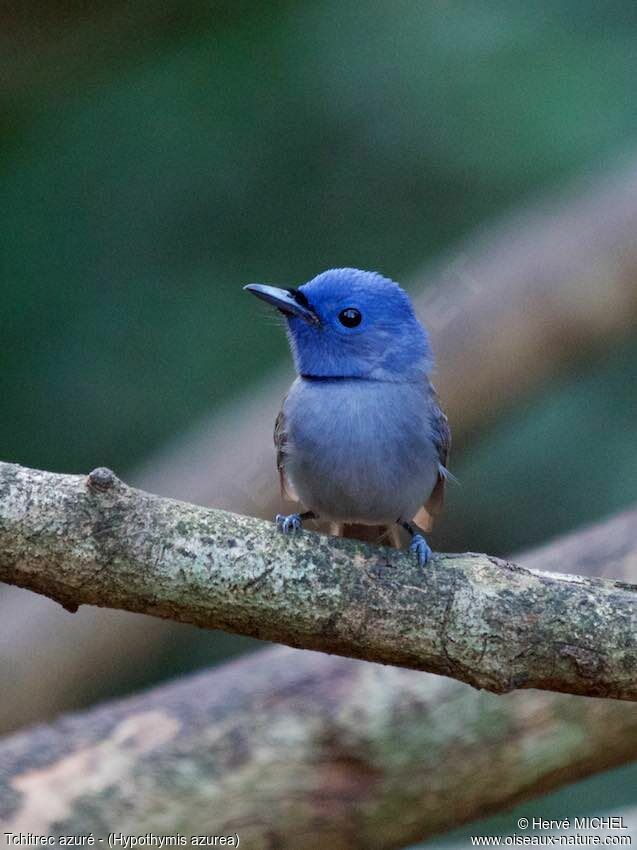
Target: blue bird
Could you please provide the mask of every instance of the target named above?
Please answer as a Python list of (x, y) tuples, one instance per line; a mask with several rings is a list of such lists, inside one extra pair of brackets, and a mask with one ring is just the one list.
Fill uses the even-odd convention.
[(276, 516), (277, 525), (285, 534), (300, 529), (304, 519), (330, 520), (342, 534), (344, 525), (380, 527), (391, 535), (396, 523), (411, 533), (411, 549), (423, 567), (432, 555), (424, 534), (442, 507), (451, 432), (428, 377), (434, 360), (426, 331), (417, 319), (408, 295), (398, 284), (376, 273), (347, 268), (328, 270), (298, 288), (282, 289), (259, 284), (247, 285), (245, 289), (277, 308), (286, 318), (288, 336), (298, 376), (288, 392), (275, 425), (274, 437), (282, 495), (300, 501), (307, 509), (303, 512)]

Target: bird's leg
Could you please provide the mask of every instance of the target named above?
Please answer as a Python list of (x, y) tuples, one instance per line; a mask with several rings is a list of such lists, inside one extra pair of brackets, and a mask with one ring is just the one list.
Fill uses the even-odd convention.
[(399, 518), (397, 521), (398, 524), (408, 531), (411, 536), (410, 550), (416, 554), (419, 566), (425, 567), (432, 555), (432, 551), (427, 542), (422, 530), (412, 523)]
[(276, 525), (280, 531), (286, 534), (294, 532), (302, 529), (302, 522), (307, 519), (316, 519), (317, 515), (312, 511), (307, 511), (302, 513), (294, 513), (289, 515), (277, 514), (275, 518)]

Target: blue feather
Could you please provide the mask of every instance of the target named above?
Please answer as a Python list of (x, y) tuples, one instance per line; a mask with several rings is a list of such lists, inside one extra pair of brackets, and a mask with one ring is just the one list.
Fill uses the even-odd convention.
[[(434, 363), (427, 334), (417, 318), (407, 293), (397, 284), (377, 273), (345, 268), (326, 271), (298, 288), (319, 318), (321, 324), (314, 326), (295, 316), (288, 318), (288, 333), (297, 370), (301, 375), (364, 378), (405, 383), (423, 379)], [(351, 328), (345, 327), (339, 319), (341, 312), (349, 308), (357, 309), (362, 317), (360, 324)]]

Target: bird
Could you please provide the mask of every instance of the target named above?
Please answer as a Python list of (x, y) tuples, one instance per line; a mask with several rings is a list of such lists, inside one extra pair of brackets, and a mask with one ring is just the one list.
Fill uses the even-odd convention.
[(301, 530), (304, 520), (328, 520), (341, 533), (346, 526), (371, 527), (387, 532), (389, 537), (401, 526), (411, 535), (410, 548), (422, 568), (431, 560), (432, 552), (425, 535), (442, 508), (451, 441), (450, 427), (429, 377), (434, 360), (427, 332), (417, 317), (408, 294), (397, 283), (379, 273), (352, 268), (336, 268), (325, 271), (296, 288), (281, 288), (263, 284), (248, 284), (244, 289), (276, 308), (283, 315), (297, 375), (284, 400), (273, 431), (281, 495), (301, 503), (305, 510), (274, 518), (280, 531), (287, 534)]

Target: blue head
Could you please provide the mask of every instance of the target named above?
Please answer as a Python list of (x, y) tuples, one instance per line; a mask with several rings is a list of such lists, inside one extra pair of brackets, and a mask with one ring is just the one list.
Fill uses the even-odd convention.
[(251, 285), (245, 288), (275, 306), (286, 316), (290, 343), (297, 370), (300, 374), (321, 377), (348, 377), (395, 381), (420, 380), (432, 366), (432, 355), (426, 332), (416, 317), (408, 294), (394, 282), (377, 273), (345, 268), (326, 271), (296, 289), (285, 290), (261, 285)]

